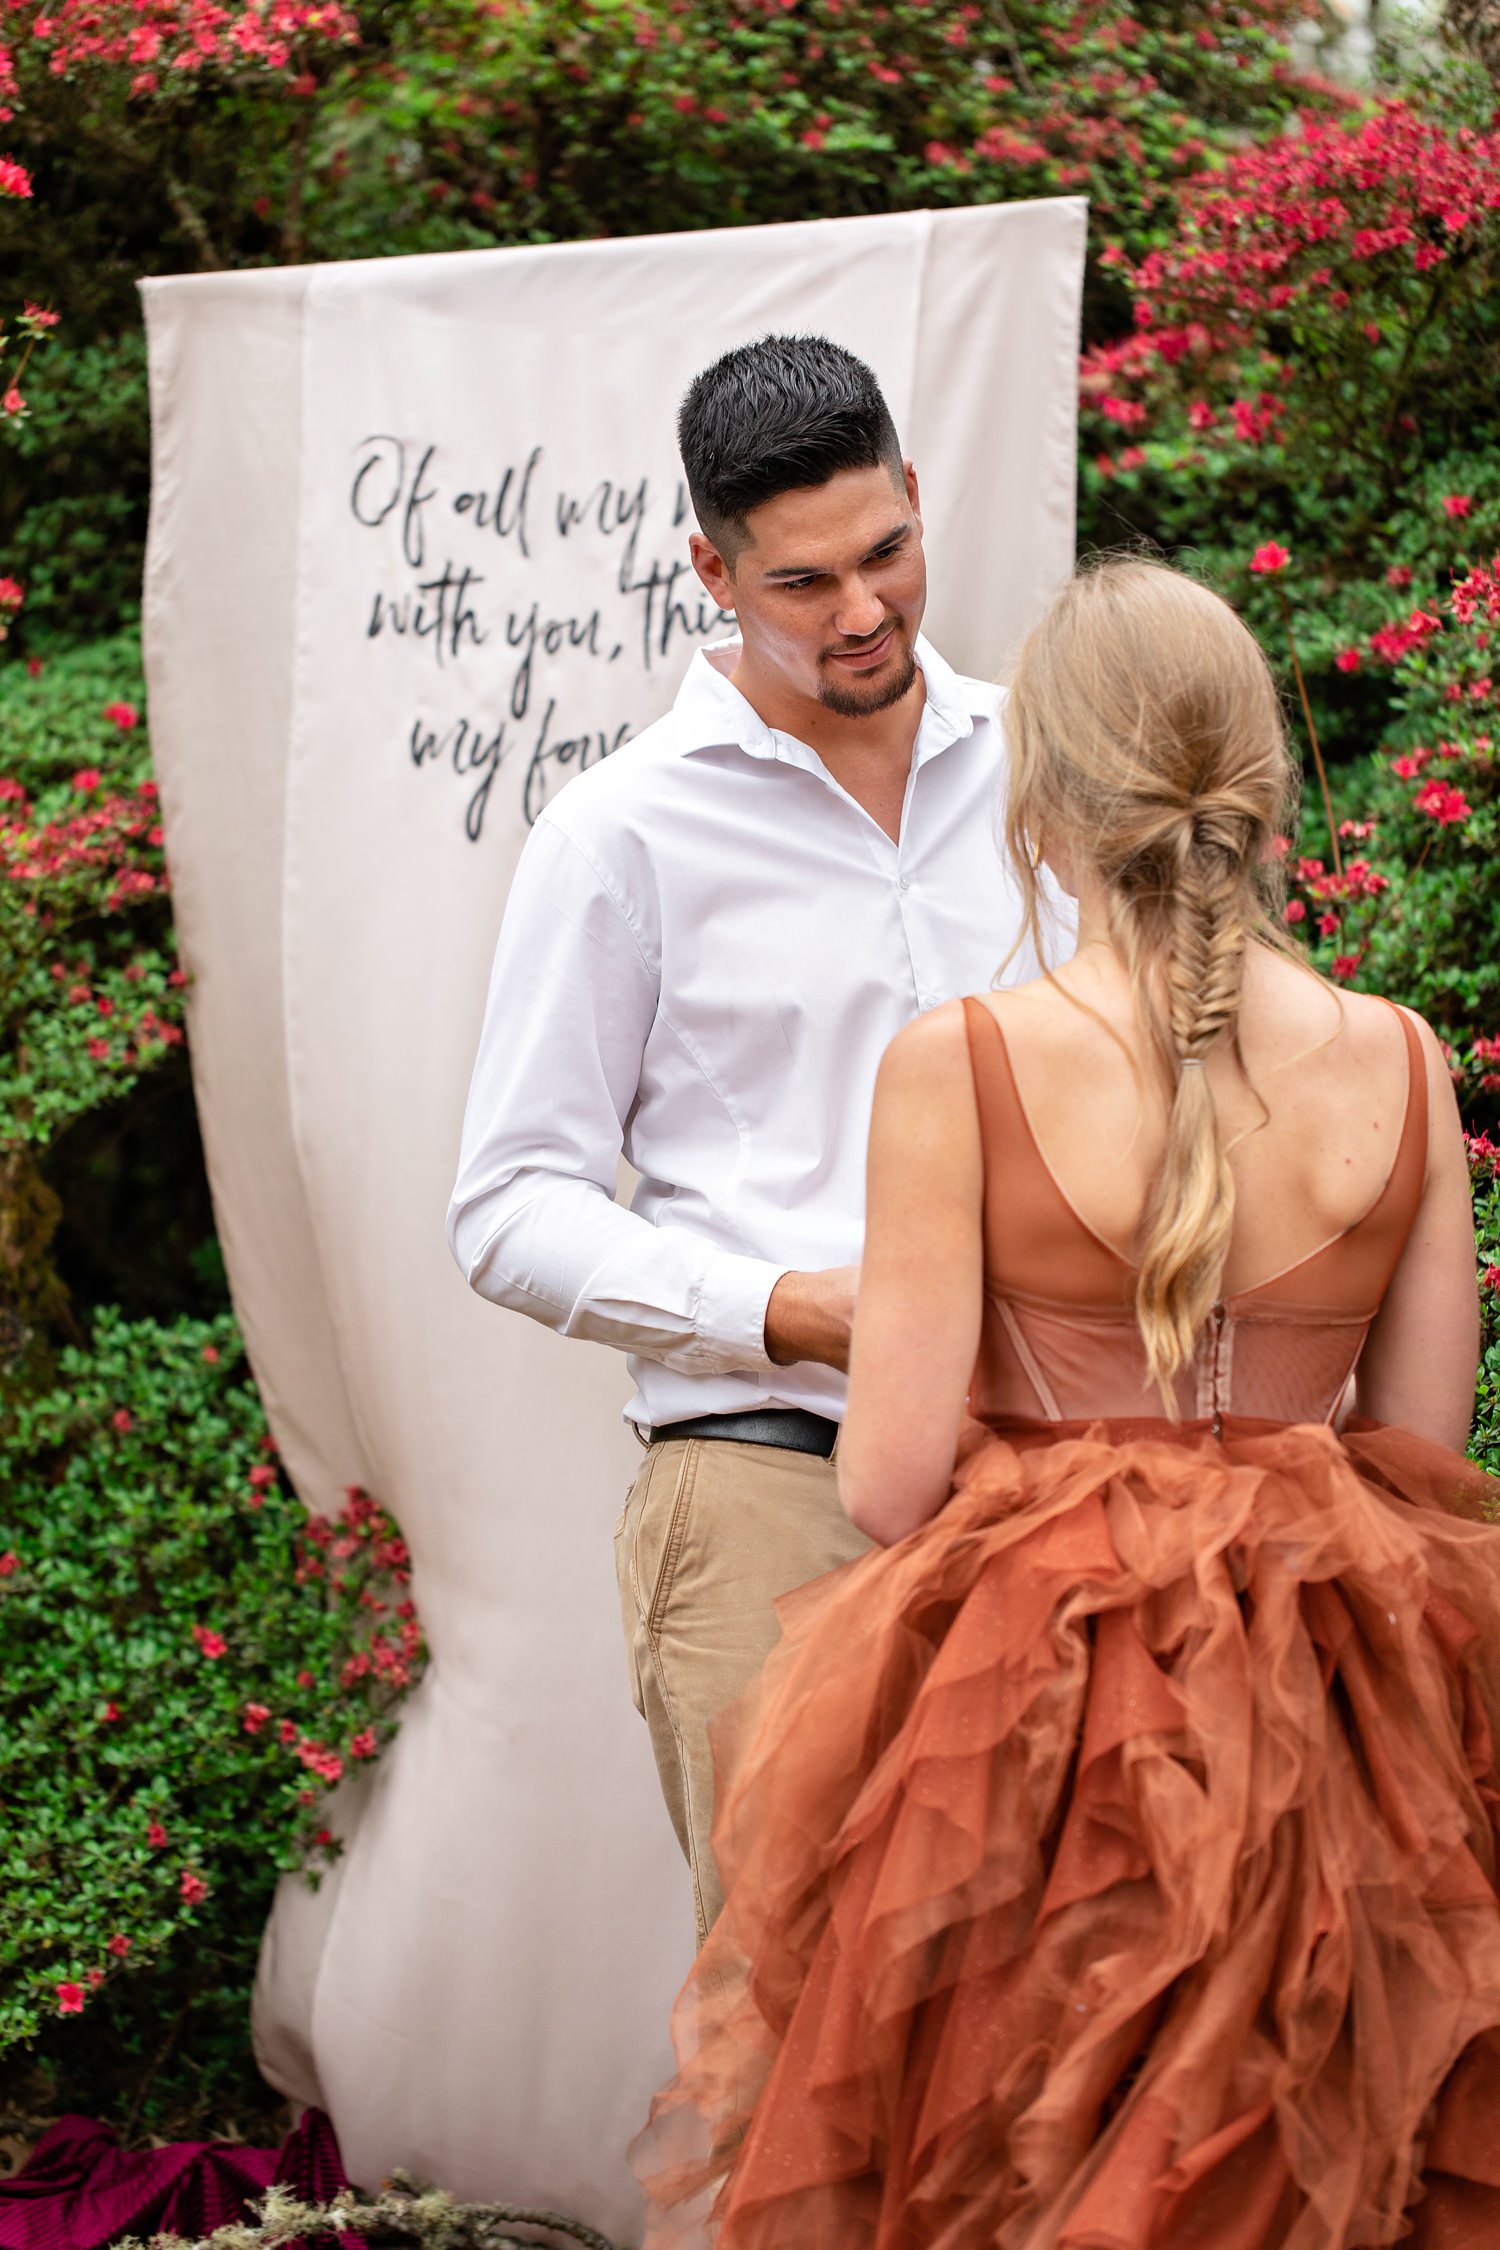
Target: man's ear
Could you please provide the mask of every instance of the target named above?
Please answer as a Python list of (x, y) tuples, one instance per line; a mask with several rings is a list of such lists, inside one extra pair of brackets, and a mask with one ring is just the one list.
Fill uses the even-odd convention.
[(906, 494), (920, 533), (922, 529), (922, 518), (917, 476), (912, 461), (907, 457), (902, 463), (903, 479)]
[(733, 575), (725, 559), (711, 541), (700, 532), (693, 532), (689, 540), (689, 552), (692, 565), (702, 584), (720, 609), (731, 613), (736, 607)]

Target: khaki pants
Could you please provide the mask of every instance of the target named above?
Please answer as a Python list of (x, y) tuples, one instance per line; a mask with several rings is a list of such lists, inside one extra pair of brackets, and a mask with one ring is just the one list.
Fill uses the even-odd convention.
[(839, 1504), (834, 1466), (819, 1457), (777, 1447), (693, 1437), (651, 1445), (616, 1529), (616, 1556), (633, 1699), (648, 1725), (665, 1801), (691, 1871), (700, 1945), (723, 1902), (710, 1844), (714, 1777), (708, 1726), (753, 1680), (780, 1634), (772, 1604), (780, 1596), (867, 1550), (869, 1542), (849, 1521)]

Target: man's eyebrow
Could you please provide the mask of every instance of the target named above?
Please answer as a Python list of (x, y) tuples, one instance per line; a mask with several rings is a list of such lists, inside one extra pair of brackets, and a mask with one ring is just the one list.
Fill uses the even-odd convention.
[[(823, 574), (820, 565), (781, 565), (762, 572), (762, 581), (774, 581), (786, 578), (819, 576)], [(867, 561), (891, 546), (903, 541), (910, 535), (911, 523), (902, 523), (876, 541), (860, 560)]]

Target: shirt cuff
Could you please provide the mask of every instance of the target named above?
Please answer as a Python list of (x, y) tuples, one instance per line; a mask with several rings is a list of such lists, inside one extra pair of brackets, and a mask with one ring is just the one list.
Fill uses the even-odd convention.
[(695, 1324), (703, 1372), (718, 1374), (742, 1370), (764, 1371), (774, 1365), (765, 1348), (765, 1320), (769, 1298), (777, 1282), (790, 1268), (736, 1253), (718, 1252), (711, 1258), (700, 1287)]

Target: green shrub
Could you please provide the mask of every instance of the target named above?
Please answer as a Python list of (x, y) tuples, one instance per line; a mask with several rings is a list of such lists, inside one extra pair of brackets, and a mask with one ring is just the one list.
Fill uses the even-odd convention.
[[(0, 2051), (25, 2049), (42, 2095), (152, 2122), (204, 2103), (230, 2104), (254, 2094), (242, 2006), (277, 1871), (326, 1866), (336, 1851), (325, 1803), (331, 1786), (380, 1752), (423, 1657), (404, 1546), (383, 1512), (356, 1491), (337, 1522), (309, 1519), (280, 1474), (233, 1321), (128, 1324), (103, 1312), (88, 1347), (63, 1354), (58, 1388), (19, 1408), (0, 1432), (0, 1789), (8, 1813), (0, 1860)], [(177, 2054), (141, 2089), (168, 2029), (181, 2018)]]

